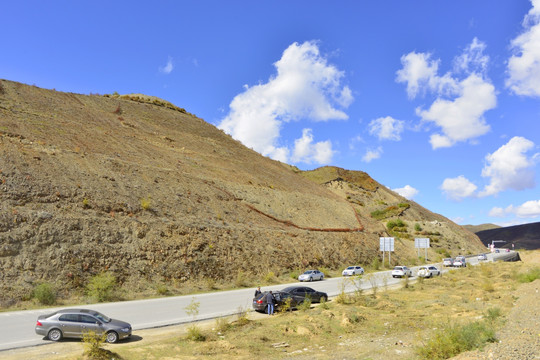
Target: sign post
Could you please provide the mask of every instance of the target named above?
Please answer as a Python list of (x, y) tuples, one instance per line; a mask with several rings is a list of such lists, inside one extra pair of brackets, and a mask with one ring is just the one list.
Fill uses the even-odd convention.
[(428, 238), (415, 238), (415, 248), (417, 248), (418, 257), (420, 256), (419, 253), (421, 248), (424, 248), (425, 250), (425, 260), (427, 263), (427, 248), (431, 247), (430, 246), (430, 239)]
[(384, 265), (384, 252), (388, 250), (389, 260), (389, 266), (391, 266), (391, 252), (394, 251), (394, 238), (392, 237), (380, 237), (380, 249), (383, 253), (383, 267)]

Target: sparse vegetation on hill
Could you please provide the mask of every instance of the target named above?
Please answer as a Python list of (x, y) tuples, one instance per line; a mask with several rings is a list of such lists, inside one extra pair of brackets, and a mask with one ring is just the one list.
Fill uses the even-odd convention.
[[(35, 285), (47, 282), (56, 290), (58, 303), (73, 295), (84, 298), (92, 278), (105, 272), (114, 274), (117, 290), (128, 287), (130, 291), (118, 291), (122, 299), (232, 287), (253, 285), (265, 281), (287, 281), (291, 273), (310, 268), (326, 268), (333, 272), (348, 264), (369, 264), (379, 257), (378, 237), (388, 235), (386, 222), (399, 219), (410, 224), (418, 223), (426, 233), (440, 233), (438, 246), (454, 253), (475, 252), (483, 247), (477, 237), (448, 220), (400, 197), (362, 172), (329, 167), (303, 172), (288, 165), (263, 157), (199, 118), (155, 98), (136, 95), (125, 96), (115, 95), (105, 96), (64, 93), (0, 79), (0, 305), (5, 308), (30, 299)], [(413, 226), (408, 226), (396, 245), (399, 250), (391, 260), (406, 263), (415, 259)], [(396, 207), (389, 217), (381, 220), (371, 217), (371, 212)], [(430, 250), (434, 258), (438, 256), (435, 248)]]

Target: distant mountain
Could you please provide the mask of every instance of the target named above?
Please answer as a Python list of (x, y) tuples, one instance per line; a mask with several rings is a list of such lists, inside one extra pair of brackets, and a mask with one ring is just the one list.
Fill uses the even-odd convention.
[(480, 232), (481, 231), (494, 229), (499, 228), (501, 228), (501, 226), (495, 224), (487, 223), (488, 224), (472, 225), (463, 225), (464, 228), (474, 233)]
[(527, 249), (531, 250), (540, 248), (540, 222), (534, 223), (504, 227), (476, 232), (476, 234), (487, 247), (494, 240), (502, 240), (507, 242), (505, 243), (498, 243), (496, 247), (503, 247), (508, 248), (512, 246), (510, 245), (514, 243), (515, 249)]

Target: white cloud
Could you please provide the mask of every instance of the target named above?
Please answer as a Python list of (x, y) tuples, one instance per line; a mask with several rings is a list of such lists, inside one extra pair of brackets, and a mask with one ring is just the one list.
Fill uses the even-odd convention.
[(362, 157), (362, 161), (368, 163), (372, 161), (373, 160), (380, 158), (383, 152), (383, 151), (382, 147), (379, 147), (375, 149), (369, 149), (367, 150), (365, 155)]
[(441, 128), (441, 132), (430, 135), (430, 142), (433, 149), (453, 146), (458, 142), (471, 141), (491, 130), (484, 118), (484, 113), (496, 106), (496, 96), (495, 87), (485, 78), (489, 57), (483, 53), (486, 47), (484, 43), (474, 38), (470, 45), (466, 48), (462, 54), (454, 59), (454, 72), (467, 75), (461, 80), (449, 72), (439, 77), (438, 72), (439, 60), (431, 60), (431, 54), (411, 52), (401, 58), (403, 68), (397, 71), (396, 81), (407, 83), (407, 93), (410, 99), (416, 97), (418, 93), (433, 92), (437, 97), (427, 111), (419, 107), (415, 112), (426, 122), (430, 122)]
[(502, 217), (506, 216), (506, 210), (500, 207), (494, 207), (489, 211), (488, 215), (492, 217)]
[(326, 164), (330, 163), (333, 153), (331, 141), (326, 141), (313, 143), (312, 129), (303, 129), (303, 133), (302, 138), (296, 139), (293, 154), (291, 160), (294, 162), (298, 162), (311, 163), (315, 162), (319, 164)]
[(363, 138), (359, 135), (358, 135), (353, 138), (349, 140), (349, 149), (352, 151), (356, 150), (356, 148), (357, 144), (362, 143), (364, 142)]
[(441, 127), (442, 133), (431, 135), (430, 142), (433, 149), (452, 146), (457, 142), (470, 140), (480, 136), (488, 132), (491, 128), (486, 123), (483, 116), (484, 112), (495, 107), (496, 103), (495, 89), (493, 85), (485, 81), (474, 73), (459, 83), (460, 95), (453, 100), (446, 100), (439, 98), (434, 102), (428, 110), (423, 110), (417, 109), (417, 114), (425, 121), (430, 121)]
[(532, 7), (525, 17), (523, 21), (524, 32), (511, 41), (511, 46), (514, 53), (508, 61), (508, 77), (506, 80), (506, 86), (517, 95), (532, 96), (540, 97), (540, 0), (532, 0)]
[(165, 74), (170, 74), (173, 70), (174, 68), (172, 56), (171, 58), (169, 55), (167, 63), (164, 67), (160, 67), (159, 70), (161, 72)]
[(454, 223), (459, 224), (463, 223), (465, 219), (462, 217), (456, 217), (451, 219)]
[(401, 134), (404, 128), (404, 122), (400, 120), (396, 120), (389, 116), (372, 120), (369, 124), (369, 130), (370, 134), (376, 136), (381, 140), (392, 140), (397, 141), (401, 140)]
[(410, 200), (412, 200), (419, 192), (418, 190), (409, 185), (408, 185), (403, 186), (405, 187), (392, 189), (393, 191), (398, 193), (400, 195)]
[(441, 188), (448, 198), (454, 200), (459, 201), (465, 198), (474, 196), (477, 189), (477, 186), (471, 182), (466, 178), (462, 174), (456, 178), (448, 178), (443, 181)]
[(532, 218), (539, 217), (540, 215), (540, 200), (535, 200), (537, 201), (528, 201), (526, 202), (514, 209), (515, 214), (519, 217), (522, 218)]
[(540, 200), (532, 200), (524, 203), (518, 206), (510, 205), (504, 209), (500, 207), (495, 207), (490, 210), (489, 216), (496, 217), (504, 217), (512, 214), (520, 218), (533, 218), (540, 217)]
[(488, 65), (489, 61), (489, 57), (483, 53), (486, 48), (486, 44), (480, 41), (475, 37), (472, 42), (465, 50), (462, 54), (454, 59), (454, 72), (475, 73), (479, 73), (484, 74), (487, 70)]
[(518, 190), (522, 190), (535, 187), (535, 184), (533, 168), (537, 155), (533, 155), (530, 159), (526, 155), (527, 152), (534, 148), (534, 143), (531, 141), (522, 137), (513, 137), (510, 141), (491, 154), (486, 155), (486, 164), (482, 171), (482, 176), (490, 178), (490, 182), (479, 195), (484, 196), (495, 195), (502, 191), (510, 189)]
[[(326, 58), (320, 55), (316, 42), (304, 42), (303, 44), (293, 43), (284, 51), (280, 60), (275, 63), (277, 74), (269, 79), (268, 82), (250, 87), (246, 86), (245, 91), (237, 95), (230, 104), (230, 111), (220, 123), (218, 127), (243, 143), (264, 155), (286, 162), (289, 160), (290, 149), (279, 145), (280, 132), (284, 124), (290, 121), (309, 120), (315, 121), (342, 120), (348, 119), (347, 114), (336, 107), (348, 107), (353, 100), (350, 88), (340, 85), (345, 73), (328, 64)], [(332, 154), (329, 141), (313, 145), (319, 149), (313, 153), (313, 158), (299, 157), (306, 160), (329, 162), (328, 154)], [(302, 146), (300, 141), (296, 146)]]

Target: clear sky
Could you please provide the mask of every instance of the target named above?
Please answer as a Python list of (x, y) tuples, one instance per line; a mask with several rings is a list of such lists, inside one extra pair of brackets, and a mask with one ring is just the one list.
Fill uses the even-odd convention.
[(540, 0), (426, 0), (320, 1), (314, 0), (230, 1), (5, 1), (1, 5), (2, 45), (0, 52), (0, 78), (57, 90), (84, 94), (139, 93), (161, 97), (217, 126), (260, 154), (309, 170), (327, 164), (369, 173), (374, 179), (418, 203), (461, 224), (493, 223), (507, 225), (540, 221), (539, 161), (540, 155)]

